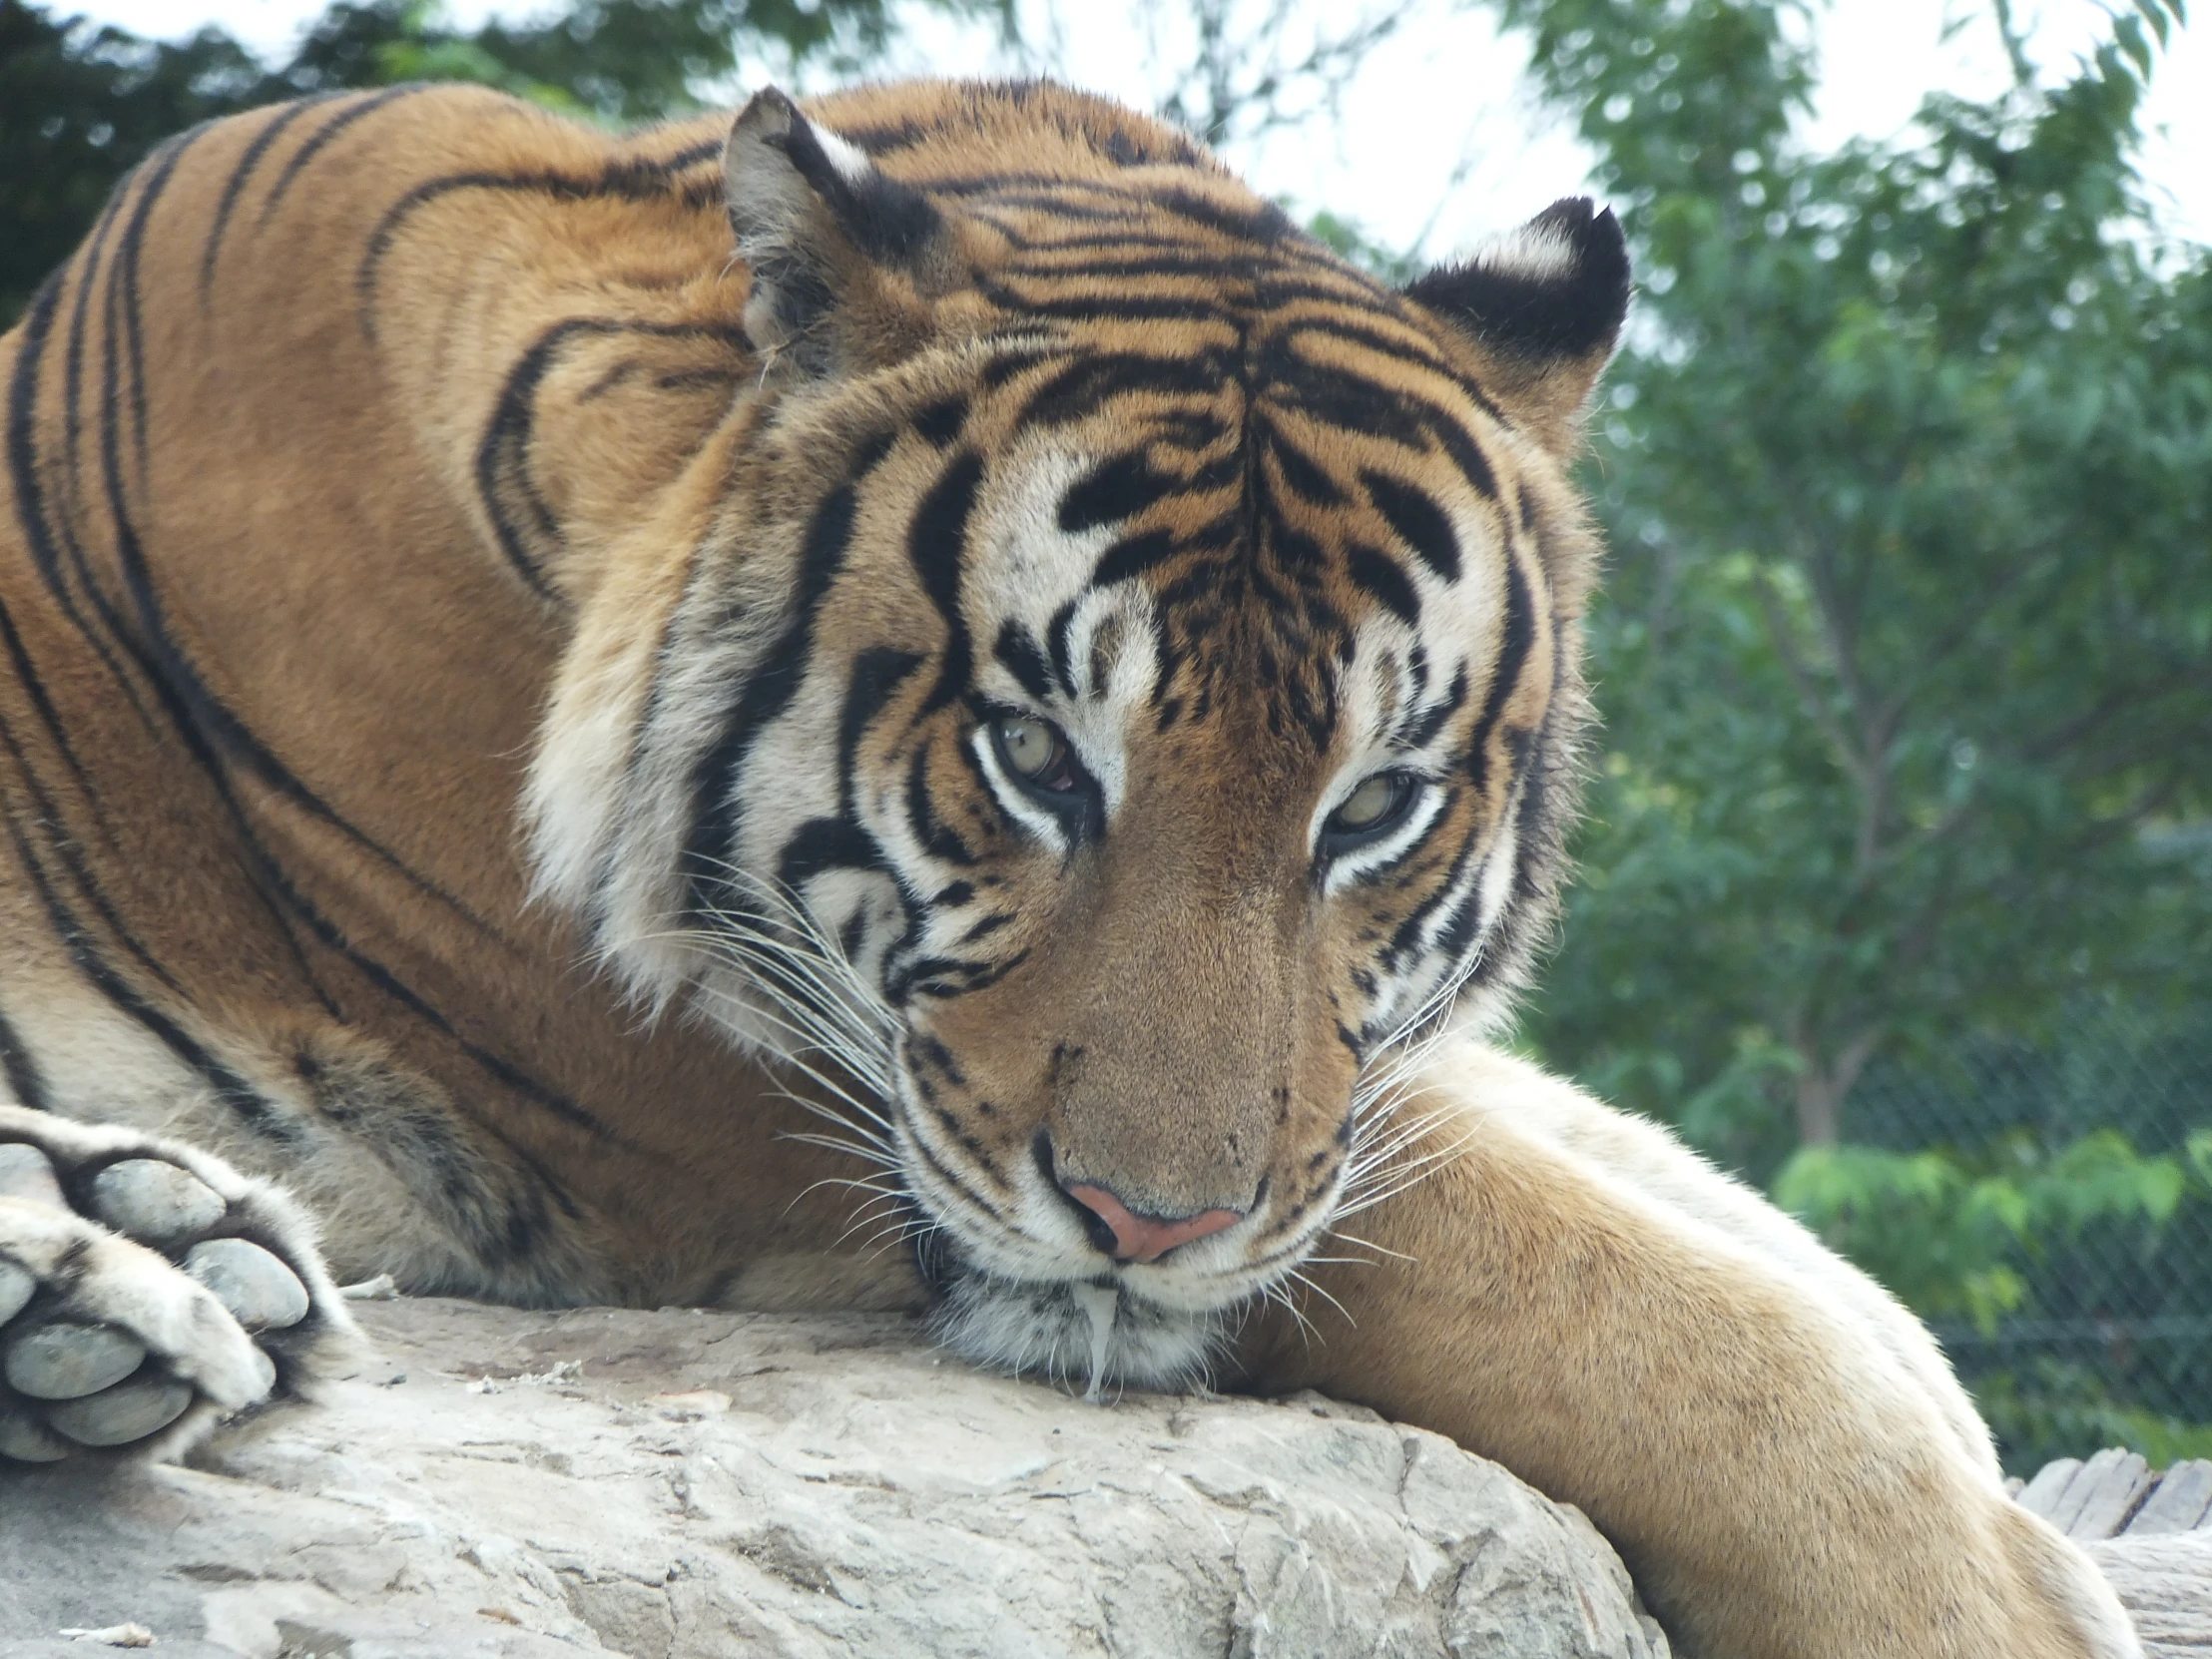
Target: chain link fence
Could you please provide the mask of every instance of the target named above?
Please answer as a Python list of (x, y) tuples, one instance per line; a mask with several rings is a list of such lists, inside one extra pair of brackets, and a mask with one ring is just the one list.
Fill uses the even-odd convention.
[[(2099, 1132), (2119, 1131), (2138, 1158), (2103, 1178), (2084, 1177), (2074, 1213), (2040, 1225), (2009, 1251), (2006, 1263), (2025, 1293), (1995, 1322), (1937, 1322), (1937, 1334), (1996, 1429), (2009, 1466), (2019, 1472), (2057, 1455), (2081, 1456), (2101, 1445), (2126, 1442), (2158, 1462), (2212, 1454), (2212, 1008), (2156, 1020), (2118, 1008), (2082, 1008), (2047, 1046), (1988, 1039), (1963, 1043), (1937, 1067), (1872, 1066), (1850, 1098), (1844, 1135), (1851, 1141), (1899, 1152), (1944, 1149), (1983, 1169), (2056, 1156)], [(2132, 1170), (2135, 1184), (2125, 1195), (2110, 1185)]]

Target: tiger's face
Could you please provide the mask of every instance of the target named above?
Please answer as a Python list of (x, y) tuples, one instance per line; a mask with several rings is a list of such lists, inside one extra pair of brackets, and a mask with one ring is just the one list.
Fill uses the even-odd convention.
[(745, 325), (769, 356), (722, 509), (645, 655), (627, 753), (590, 794), (547, 740), (537, 798), (540, 852), (642, 982), (694, 987), (739, 1035), (804, 1063), (823, 1056), (870, 1093), (868, 1139), (926, 1225), (923, 1252), (953, 1345), (986, 1362), (1155, 1384), (1189, 1378), (1230, 1312), (1291, 1274), (1346, 1204), (1392, 1181), (1384, 1114), (1393, 1058), (1421, 1031), (1496, 1017), (1548, 912), (1581, 696), (1574, 633), (1590, 560), (1557, 454), (1619, 323), (1627, 273), (1611, 218), (1562, 203), (1505, 255), (1392, 292), (1350, 269), (1171, 136), (1109, 107), (1057, 94), (1082, 120), (1034, 136), (1050, 163), (977, 179), (976, 156), (916, 150), (897, 183), (861, 149), (767, 93), (740, 118), (727, 163), (734, 224), (754, 279)]

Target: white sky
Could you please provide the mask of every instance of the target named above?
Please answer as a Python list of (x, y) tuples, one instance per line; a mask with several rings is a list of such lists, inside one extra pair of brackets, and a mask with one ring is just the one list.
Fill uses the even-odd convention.
[[(1584, 188), (1587, 157), (1563, 122), (1538, 110), (1520, 80), (1526, 50), (1492, 30), (1485, 13), (1429, 0), (1414, 25), (1371, 54), (1347, 91), (1338, 120), (1321, 119), (1228, 149), (1228, 158), (1259, 188), (1309, 210), (1324, 207), (1363, 224), (1383, 245), (1438, 254)], [(1806, 138), (1822, 148), (1853, 135), (1889, 138), (1906, 126), (1928, 91), (1991, 95), (2009, 80), (2005, 59), (1984, 5), (1968, 0), (1834, 0), (1818, 32), (1824, 67), (1821, 104)], [(2212, 243), (2212, 22), (2176, 34), (2153, 79), (2144, 170), (2170, 229)], [(1123, 3), (1051, 5), (1059, 35), (1052, 54), (1058, 74), (1145, 107), (1157, 101), (1161, 80), (1155, 42)], [(213, 21), (268, 56), (280, 55), (320, 0), (77, 0), (59, 7), (151, 35), (176, 36)], [(893, 69), (940, 74), (1005, 72), (990, 35), (922, 13), (900, 45)], [(2023, 0), (2014, 11), (2031, 29), (2031, 56), (2055, 76), (2106, 32), (2106, 12), (2099, 0)], [(494, 0), (452, 0), (451, 13), (464, 22), (533, 8)], [(1361, 0), (1312, 0), (1302, 17), (1347, 23), (1361, 15)]]

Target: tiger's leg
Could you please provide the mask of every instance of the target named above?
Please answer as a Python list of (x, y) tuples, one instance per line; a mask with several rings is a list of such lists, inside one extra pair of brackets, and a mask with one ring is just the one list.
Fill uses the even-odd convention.
[(173, 1456), (225, 1414), (300, 1388), (350, 1333), (350, 1321), (321, 1266), (305, 1218), (281, 1193), (181, 1142), (0, 1104), (0, 1461), (48, 1462), (90, 1448), (116, 1447)]
[(1534, 1068), (1469, 1044), (1447, 1050), (1401, 1110), (1434, 1116), (1416, 1152), (1449, 1152), (1431, 1177), (1348, 1221), (1344, 1233), (1409, 1259), (1307, 1270), (1358, 1322), (1316, 1300), (1311, 1345), (1276, 1319), (1249, 1335), (1244, 1358), (1260, 1387), (1322, 1386), (1448, 1435), (1584, 1510), (1613, 1541), (1685, 1657), (1748, 1659), (2133, 1659), (2140, 1651), (2115, 1597), (2079, 1550), (2005, 1497), (1986, 1433), (1925, 1331), (1872, 1284), (1757, 1196), (1716, 1173), (1657, 1127), (1612, 1111)]
[[(434, 1083), (393, 1060), (376, 1040), (309, 1014), (232, 1010), (218, 1023), (180, 1010), (203, 1057), (222, 1056), (220, 1091), (99, 999), (55, 980), (6, 985), (10, 1050), (40, 1109), (0, 1103), (0, 1457), (53, 1458), (104, 1437), (160, 1456), (177, 1454), (222, 1413), (270, 1396), (308, 1392), (315, 1375), (343, 1357), (348, 1322), (330, 1281), (390, 1274), (404, 1289), (538, 1304), (641, 1297), (614, 1273), (590, 1208), (571, 1201), (537, 1162), (499, 1144)], [(63, 1404), (109, 1388), (118, 1403)], [(653, 1283), (660, 1300), (678, 1300), (688, 1287)]]

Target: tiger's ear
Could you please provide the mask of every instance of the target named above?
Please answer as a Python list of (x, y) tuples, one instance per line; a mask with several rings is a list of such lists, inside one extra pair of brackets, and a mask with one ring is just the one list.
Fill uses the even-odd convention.
[(1596, 212), (1588, 198), (1557, 201), (1519, 229), (1475, 250), (1461, 263), (1438, 267), (1408, 282), (1403, 292), (1473, 339), (1491, 365), (1490, 386), (1507, 407), (1530, 418), (1548, 447), (1560, 451), (1573, 441), (1577, 416), (1618, 339), (1630, 295), (1630, 266), (1622, 231), (1612, 211)]
[(751, 272), (754, 286), (742, 320), (757, 347), (791, 353), (813, 372), (830, 370), (845, 348), (874, 346), (876, 356), (901, 333), (899, 312), (914, 310), (915, 280), (944, 256), (951, 243), (943, 217), (924, 195), (882, 174), (862, 151), (806, 118), (782, 91), (768, 87), (753, 97), (734, 123), (724, 154), (726, 202), (739, 253)]

